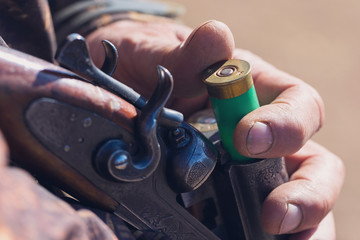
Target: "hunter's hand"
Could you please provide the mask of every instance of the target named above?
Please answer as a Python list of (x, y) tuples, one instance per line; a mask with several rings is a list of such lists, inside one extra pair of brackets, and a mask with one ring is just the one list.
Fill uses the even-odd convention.
[(251, 53), (240, 49), (235, 49), (233, 36), (227, 26), (217, 21), (208, 21), (193, 31), (186, 27), (169, 21), (119, 21), (98, 30), (87, 36), (95, 63), (99, 65), (103, 62), (103, 51), (100, 41), (106, 39), (114, 43), (119, 51), (119, 65), (114, 76), (148, 97), (157, 83), (156, 65), (160, 64), (169, 69), (174, 76), (175, 88), (170, 107), (181, 110), (186, 116), (207, 106), (208, 101), (204, 85), (201, 79), (201, 72), (215, 62), (232, 58), (246, 59), (253, 67), (252, 72), (261, 107), (249, 114), (240, 121), (234, 133), (234, 142), (238, 151), (243, 155), (259, 158), (286, 156), (286, 162), (291, 181), (275, 189), (266, 200), (262, 212), (262, 217), (264, 228), (272, 234), (293, 233), (293, 239), (309, 239), (316, 236), (316, 239), (335, 239), (335, 229), (331, 211), (342, 186), (344, 175), (344, 168), (341, 160), (325, 149), (308, 139), (321, 128), (324, 118), (324, 108), (322, 100), (316, 91), (306, 83), (277, 69)]
[(55, 196), (40, 185), (30, 174), (19, 168), (7, 166), (10, 159), (9, 150), (1, 131), (0, 132), (0, 172), (1, 176), (0, 189), (1, 194), (0, 201), (0, 239), (25, 239), (29, 240), (46, 239), (58, 240), (69, 239), (117, 240), (114, 234), (101, 219), (97, 217), (94, 213), (87, 209), (75, 210), (67, 203), (63, 200)]

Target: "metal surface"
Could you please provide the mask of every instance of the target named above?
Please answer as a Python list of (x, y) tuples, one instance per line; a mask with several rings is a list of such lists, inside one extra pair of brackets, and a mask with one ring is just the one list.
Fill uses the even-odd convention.
[[(126, 152), (128, 147), (124, 144), (119, 143), (117, 148), (110, 144), (109, 147), (102, 147), (99, 154), (100, 163), (105, 161), (105, 165), (107, 165), (109, 174), (118, 180), (128, 182), (140, 181), (149, 177), (158, 167), (161, 157), (161, 151), (157, 133), (158, 129), (158, 119), (160, 113), (167, 101), (173, 89), (173, 83), (170, 73), (165, 69), (159, 66), (158, 70), (159, 76), (159, 82), (157, 87), (149, 100), (143, 108), (137, 120), (136, 131), (137, 140), (142, 147), (142, 151), (131, 157)], [(115, 166), (117, 162), (113, 162), (116, 154), (117, 156), (120, 152), (124, 158), (126, 154), (127, 162), (126, 167), (124, 166), (120, 168)]]
[(196, 189), (204, 183), (210, 175), (214, 169), (216, 164), (216, 160), (218, 157), (218, 153), (213, 144), (195, 129), (186, 123), (179, 126), (178, 132), (174, 137), (174, 133), (170, 133), (168, 142), (174, 147), (169, 147), (169, 151), (168, 168), (167, 172), (169, 180), (174, 190), (181, 193), (192, 191)]
[(253, 85), (253, 80), (251, 74), (251, 68), (249, 63), (243, 60), (231, 59), (232, 60), (222, 61), (215, 64), (207, 69), (204, 74), (204, 83), (206, 84), (209, 95), (214, 98), (221, 99), (227, 99), (236, 97), (248, 91)]
[[(119, 139), (135, 148), (136, 147), (136, 141), (131, 133), (108, 120), (88, 111), (48, 98), (42, 98), (32, 103), (27, 110), (25, 115), (26, 123), (30, 130), (44, 146), (64, 161), (75, 169), (88, 167), (83, 162), (92, 162), (92, 156), (102, 143), (112, 139)], [(93, 172), (91, 165), (89, 169)]]
[(118, 62), (118, 53), (116, 48), (110, 41), (106, 40), (102, 40), (102, 44), (104, 48), (105, 52), (105, 58), (103, 64), (101, 68), (101, 71), (107, 74), (107, 75), (112, 76), (117, 66)]
[[(146, 100), (131, 88), (114, 79), (97, 68), (91, 60), (85, 39), (80, 34), (70, 34), (65, 41), (59, 48), (55, 57), (61, 66), (73, 71), (88, 80), (103, 87), (121, 97), (141, 110), (146, 104)], [(168, 127), (175, 128), (183, 121), (183, 115), (176, 111), (164, 108), (161, 113), (159, 123)]]
[(285, 163), (283, 158), (274, 158), (270, 159), (263, 159), (263, 160), (248, 164), (236, 164), (230, 163), (228, 167), (228, 172), (230, 179), (242, 224), (246, 240), (260, 239), (265, 240), (284, 240), (290, 237), (287, 235), (272, 235), (264, 230), (261, 224), (261, 208), (265, 199), (271, 191), (280, 185), (288, 181), (288, 175), (286, 171)]
[(149, 100), (143, 108), (138, 118), (136, 127), (139, 141), (143, 145), (144, 149), (143, 153), (133, 161), (136, 162), (137, 172), (137, 179), (143, 179), (148, 177), (155, 171), (158, 166), (161, 159), (161, 153), (160, 144), (158, 138), (158, 119), (160, 118), (160, 114), (168, 100), (172, 92), (173, 88), (173, 80), (170, 73), (163, 67), (159, 66), (157, 70), (158, 70), (159, 82), (155, 90)]
[(105, 177), (107, 177), (111, 180), (118, 180), (118, 171), (125, 170), (128, 166), (131, 160), (131, 156), (129, 152), (129, 147), (126, 142), (120, 139), (113, 139), (108, 141), (100, 147), (96, 154), (94, 163), (99, 173)]
[(132, 147), (137, 147), (138, 151), (143, 151), (142, 146), (136, 146), (137, 142), (129, 132), (107, 120), (97, 115), (76, 107), (51, 99), (46, 98), (37, 100), (31, 104), (25, 114), (26, 122), (31, 131), (45, 147), (92, 182), (96, 186), (119, 203), (114, 213), (138, 229), (158, 231), (163, 233), (170, 239), (187, 239), (192, 240), (205, 239), (218, 239), (215, 235), (187, 212), (177, 201), (177, 195), (168, 184), (165, 151), (161, 147), (160, 162), (153, 174), (147, 178), (136, 182), (129, 182), (115, 181), (100, 174), (94, 166), (94, 157), (96, 152), (106, 142), (113, 140), (121, 140), (130, 148), (128, 152), (132, 152)]
[(215, 133), (218, 132), (217, 122), (212, 109), (207, 109), (198, 112), (190, 116), (188, 120), (188, 123), (198, 130), (205, 136), (209, 138)]

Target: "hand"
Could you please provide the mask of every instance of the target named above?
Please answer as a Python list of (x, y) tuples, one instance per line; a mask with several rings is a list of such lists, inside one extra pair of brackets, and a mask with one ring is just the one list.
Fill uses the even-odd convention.
[(342, 186), (344, 175), (344, 168), (341, 160), (319, 145), (309, 140), (313, 134), (321, 128), (324, 120), (324, 108), (322, 100), (316, 91), (306, 83), (275, 68), (250, 52), (234, 48), (233, 36), (227, 26), (217, 21), (208, 21), (193, 31), (188, 28), (170, 21), (151, 20), (153, 21), (119, 21), (97, 30), (87, 37), (95, 63), (99, 65), (103, 62), (103, 51), (100, 41), (106, 39), (114, 43), (119, 51), (119, 65), (114, 76), (148, 97), (157, 83), (156, 65), (163, 65), (171, 71), (174, 77), (175, 85), (170, 107), (182, 111), (186, 116), (209, 105), (204, 85), (201, 81), (201, 71), (216, 62), (232, 58), (239, 58), (249, 61), (253, 67), (253, 76), (261, 107), (249, 114), (240, 121), (234, 133), (234, 143), (238, 151), (243, 155), (259, 158), (286, 156), (286, 162), (291, 181), (275, 189), (265, 201), (262, 211), (262, 223), (266, 230), (273, 234), (293, 233), (293, 239), (308, 239), (316, 236), (320, 239), (335, 239), (335, 230), (331, 210)]
[[(115, 78), (133, 88), (146, 97), (149, 97), (155, 87), (158, 77), (156, 70), (156, 66), (160, 64), (170, 70), (174, 78), (175, 84), (170, 107), (178, 110), (182, 112), (187, 116), (203, 108), (208, 103), (205, 87), (201, 80), (201, 74), (204, 69), (218, 61), (231, 58), (233, 53), (234, 45), (234, 41), (231, 33), (225, 24), (214, 22), (205, 23), (196, 30), (191, 33), (191, 29), (179, 24), (172, 22), (161, 20), (164, 18), (156, 18), (150, 22), (138, 21), (120, 21), (99, 29), (87, 36), (91, 54), (96, 65), (100, 66), (104, 58), (104, 50), (100, 43), (104, 39), (110, 40), (117, 47), (119, 54), (119, 63), (114, 75)], [(219, 31), (218, 35), (212, 31), (217, 28)]]
[(88, 239), (115, 240), (116, 238), (112, 231), (93, 213), (89, 210), (83, 209), (76, 211), (67, 203), (53, 195), (41, 186), (25, 171), (18, 168), (7, 166), (9, 158), (9, 154), (5, 139), (0, 130), (0, 172), (1, 176), (0, 189), (1, 196), (0, 201), (0, 239), (51, 239), (55, 240), (66, 239)]
[(234, 52), (234, 58), (246, 59), (254, 66), (252, 71), (255, 87), (262, 107), (252, 112), (243, 118), (236, 127), (234, 135), (234, 145), (242, 155), (258, 158), (267, 158), (285, 156), (287, 169), (290, 177), (290, 181), (278, 187), (268, 196), (263, 205), (262, 214), (262, 224), (267, 231), (273, 234), (294, 233), (290, 239), (336, 239), (333, 215), (331, 211), (342, 187), (344, 179), (344, 167), (342, 161), (336, 156), (324, 148), (309, 139), (321, 128), (324, 120), (324, 105), (319, 95), (312, 87), (300, 80), (277, 69), (251, 53), (237, 48)]
[(335, 234), (335, 228), (333, 216), (331, 210), (343, 184), (344, 168), (339, 158), (321, 146), (310, 140), (297, 152), (285, 158), (288, 171), (290, 177), (290, 181), (280, 186), (270, 193), (263, 205), (262, 214), (262, 223), (266, 230), (274, 234), (285, 233), (298, 233), (292, 235), (291, 239), (303, 240), (304, 239), (336, 239)]

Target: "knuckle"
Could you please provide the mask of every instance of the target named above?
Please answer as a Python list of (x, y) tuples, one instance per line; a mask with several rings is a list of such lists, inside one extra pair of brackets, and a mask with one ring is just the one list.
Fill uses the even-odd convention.
[(295, 108), (291, 103), (282, 102), (281, 104), (277, 104), (278, 109), (277, 112), (278, 112), (277, 116), (282, 116), (283, 120), (280, 124), (275, 124), (275, 131), (278, 132), (278, 137), (281, 138), (281, 142), (286, 143), (289, 151), (294, 152), (300, 149), (305, 143), (309, 139), (310, 135), (307, 123), (304, 119), (299, 117), (295, 114), (291, 114)]
[(306, 222), (311, 226), (315, 226), (319, 224), (324, 217), (331, 211), (333, 204), (332, 197), (325, 193), (322, 187), (319, 187), (308, 182), (306, 186), (308, 193), (309, 198), (305, 205), (305, 210), (307, 214)]
[(323, 100), (319, 93), (316, 89), (309, 85), (306, 85), (308, 88), (309, 93), (311, 94), (311, 98), (314, 103), (315, 107), (317, 108), (319, 120), (317, 128), (317, 131), (323, 126), (325, 118), (325, 105)]

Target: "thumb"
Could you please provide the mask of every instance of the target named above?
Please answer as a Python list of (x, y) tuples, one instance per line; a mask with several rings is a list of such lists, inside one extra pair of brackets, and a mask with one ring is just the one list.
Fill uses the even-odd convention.
[(204, 70), (211, 65), (219, 61), (231, 59), (234, 48), (234, 38), (229, 28), (225, 24), (218, 21), (211, 20), (206, 22), (194, 30), (184, 42), (173, 52), (173, 56), (169, 56), (174, 60), (163, 64), (170, 69), (175, 79), (175, 87), (174, 94), (178, 97), (193, 97), (205, 90), (205, 86), (201, 80), (201, 75)]

